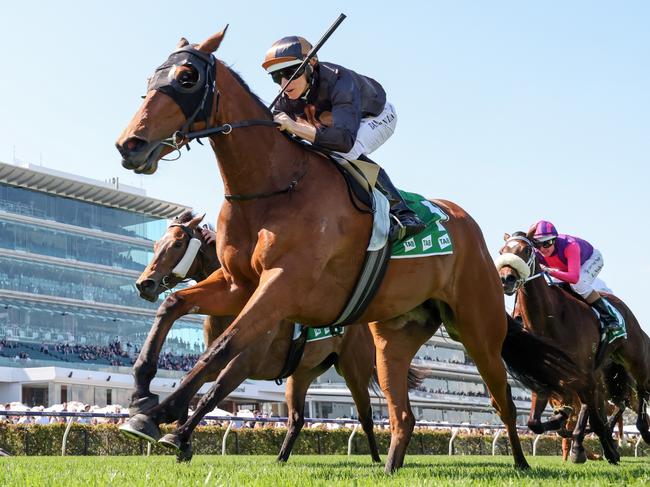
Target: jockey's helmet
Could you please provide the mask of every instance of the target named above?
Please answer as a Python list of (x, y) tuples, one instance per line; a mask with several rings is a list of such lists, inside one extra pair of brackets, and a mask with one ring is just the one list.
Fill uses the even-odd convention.
[(548, 221), (542, 220), (537, 222), (535, 226), (535, 231), (533, 236), (533, 240), (541, 242), (557, 238), (558, 233), (554, 225)]
[(289, 36), (278, 40), (270, 47), (265, 56), (262, 66), (272, 77), (275, 73), (274, 80), (280, 72), (289, 73), (289, 76), (294, 73), (289, 68), (295, 70), (297, 66), (301, 64), (313, 46), (305, 38), (298, 36)]

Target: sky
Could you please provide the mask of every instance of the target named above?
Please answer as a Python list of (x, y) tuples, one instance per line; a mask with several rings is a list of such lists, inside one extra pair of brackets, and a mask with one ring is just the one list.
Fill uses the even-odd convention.
[(606, 264), (600, 276), (627, 303), (650, 334), (649, 294), (650, 262), (646, 248), (650, 238), (646, 215), (650, 210), (650, 131), (650, 3), (642, 1), (511, 1), (343, 2), (332, 0), (302, 4), (262, 1), (244, 2), (186, 1), (36, 2), (3, 2), (0, 19), (0, 40), (5, 59), (0, 72), (0, 162), (24, 161), (101, 180), (118, 177), (121, 182), (144, 188), (150, 196), (193, 206), (214, 222), (223, 198), (223, 187), (211, 149), (197, 145), (178, 162), (163, 162), (154, 176), (138, 176), (122, 168), (113, 144), (140, 104), (148, 76), (175, 47), (181, 35), (197, 43), (229, 24), (230, 28), (216, 55), (234, 68), (263, 100), (272, 101), (277, 89), (259, 65), (272, 42), (287, 35), (301, 35), (315, 43), (341, 11), (348, 16), (318, 56), (379, 80), (399, 114), (396, 134), (374, 154), (398, 186), (430, 197), (449, 199), (464, 207), (481, 226), (491, 253), (496, 257), (504, 233), (525, 229), (540, 218), (553, 221), (560, 231), (587, 239), (602, 252)]

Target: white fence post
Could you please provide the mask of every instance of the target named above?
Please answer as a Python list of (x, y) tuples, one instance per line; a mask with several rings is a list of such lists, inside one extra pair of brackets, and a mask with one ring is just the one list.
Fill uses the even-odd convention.
[(449, 443), (448, 451), (448, 455), (450, 456), (454, 454), (453, 447), (453, 443), (460, 429), (456, 428), (452, 428), (452, 434)]
[(349, 437), (348, 442), (348, 447), (347, 454), (349, 457), (352, 453), (353, 439), (356, 433), (360, 423), (356, 423)]
[(67, 439), (74, 419), (73, 417), (69, 417), (68, 419), (68, 423), (65, 430), (62, 441), (61, 455), (64, 456), (66, 455)]
[(535, 456), (536, 456), (537, 450), (537, 444), (542, 435), (541, 434), (537, 434), (533, 442), (533, 446), (532, 455)]
[(151, 455), (152, 445), (150, 442), (147, 442), (147, 451), (146, 455), (147, 457)]
[(233, 425), (234, 421), (230, 421), (228, 426), (224, 434), (222, 441), (222, 456), (226, 456), (226, 443), (229, 432), (230, 432)]
[(496, 454), (496, 450), (498, 438), (500, 437), (502, 431), (501, 429), (497, 429), (494, 435), (494, 438), (492, 442), (492, 456), (495, 456)]

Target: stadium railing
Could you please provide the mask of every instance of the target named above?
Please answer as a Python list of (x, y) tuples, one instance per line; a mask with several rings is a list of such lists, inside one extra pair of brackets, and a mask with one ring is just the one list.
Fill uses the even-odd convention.
[[(23, 416), (67, 418), (67, 426), (63, 436), (61, 454), (65, 456), (68, 434), (75, 419), (84, 418), (125, 419), (129, 417), (129, 413), (112, 413), (53, 411), (22, 411), (0, 410), (0, 416)], [(460, 431), (464, 430), (487, 430), (494, 431), (492, 443), (492, 456), (496, 456), (497, 443), (500, 436), (505, 429), (504, 425), (478, 425), (463, 423), (433, 422), (427, 421), (416, 421), (415, 426), (437, 429), (450, 430), (451, 434), (448, 447), (448, 455), (454, 455), (453, 443)], [(225, 422), (229, 423), (222, 439), (222, 455), (226, 455), (226, 440), (233, 426), (238, 422), (267, 423), (287, 423), (288, 417), (274, 417), (270, 418), (246, 416), (242, 417), (234, 416), (220, 416), (206, 415), (203, 419)], [(348, 455), (352, 455), (352, 441), (360, 425), (359, 420), (351, 419), (305, 418), (305, 423), (309, 423), (349, 425), (353, 424), (354, 426), (348, 439)], [(635, 457), (638, 457), (638, 452), (642, 436), (625, 431), (624, 435), (636, 438), (635, 447)], [(537, 434), (533, 442), (533, 456), (536, 456), (537, 444), (542, 435)], [(390, 425), (388, 420), (375, 421), (375, 425)], [(528, 431), (526, 426), (517, 426), (518, 431)], [(151, 452), (151, 444), (147, 442), (147, 457)]]

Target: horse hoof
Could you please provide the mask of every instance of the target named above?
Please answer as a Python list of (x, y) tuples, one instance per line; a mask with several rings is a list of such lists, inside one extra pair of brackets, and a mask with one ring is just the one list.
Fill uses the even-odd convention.
[(143, 439), (151, 443), (156, 443), (161, 436), (160, 430), (151, 418), (143, 414), (137, 414), (130, 418), (127, 422), (120, 426), (119, 431), (126, 435), (136, 439)]
[(606, 457), (609, 463), (613, 465), (617, 465), (620, 461), (620, 457), (619, 453), (615, 450), (613, 450), (610, 455), (606, 455)]
[(132, 417), (138, 414), (143, 414), (150, 410), (159, 404), (159, 396), (155, 394), (150, 394), (152, 395), (145, 396), (131, 402), (129, 406), (129, 416)]
[(174, 449), (180, 451), (182, 444), (180, 437), (178, 435), (170, 433), (165, 435), (157, 441), (158, 443), (165, 447), (170, 449)]
[(570, 456), (572, 463), (577, 464), (582, 464), (586, 462), (587, 460), (587, 456), (584, 448), (582, 447), (577, 447), (579, 448), (572, 449), (570, 453)]
[(193, 452), (192, 450), (191, 443), (187, 442), (188, 443), (182, 443), (180, 449), (176, 455), (176, 459), (177, 463), (186, 463), (190, 462), (193, 456)]

